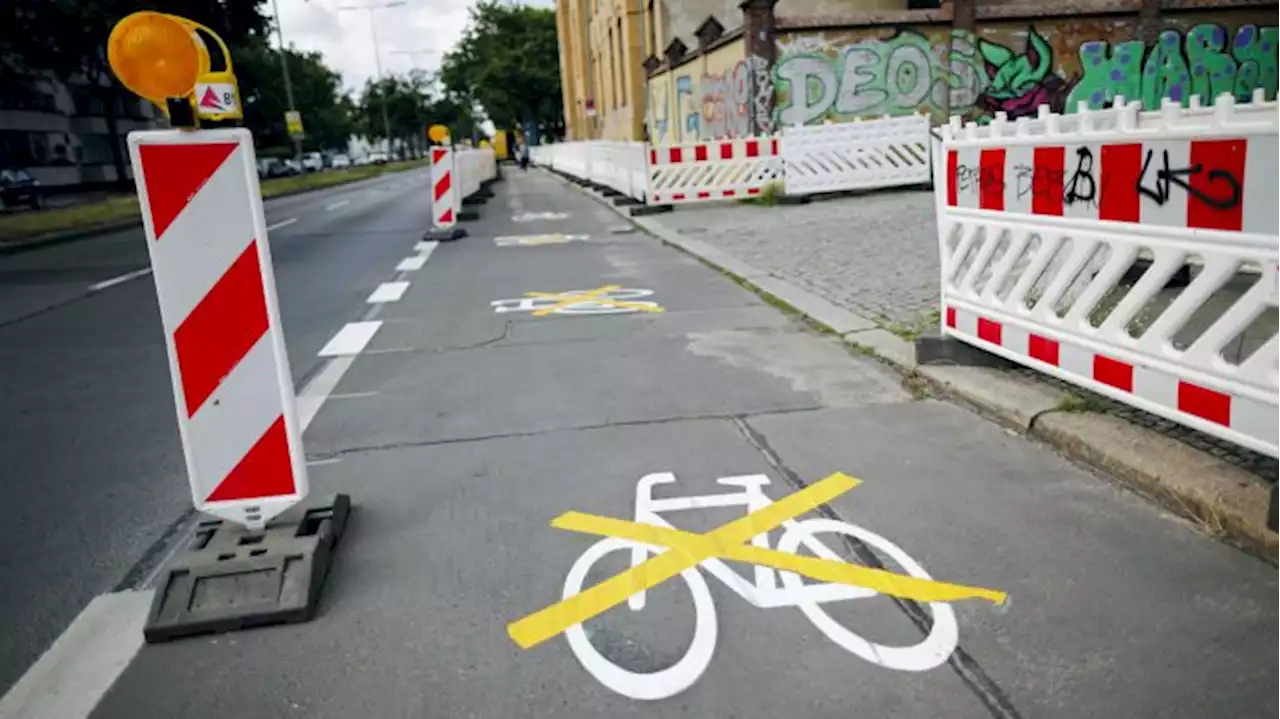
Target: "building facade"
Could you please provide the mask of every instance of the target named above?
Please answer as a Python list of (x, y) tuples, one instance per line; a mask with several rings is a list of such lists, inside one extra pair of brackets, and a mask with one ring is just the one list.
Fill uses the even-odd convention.
[(96, 186), (111, 183), (118, 179), (112, 143), (123, 153), (126, 178), (131, 177), (125, 139), (129, 131), (154, 127), (164, 123), (163, 114), (150, 103), (121, 93), (116, 106), (117, 130), (114, 138), (109, 131), (100, 97), (84, 82), (60, 82), (48, 77), (0, 88), (0, 167), (24, 167), (44, 185), (53, 187)]
[[(562, 13), (561, 59), (566, 81), (580, 64), (585, 70), (578, 95), (566, 91), (566, 119), (573, 104), (595, 110), (570, 122), (571, 138), (647, 139), (664, 144), (769, 133), (786, 126), (855, 121), (865, 118), (924, 113), (941, 123), (953, 114), (983, 123), (1001, 111), (1011, 118), (1035, 114), (1041, 104), (1063, 113), (1107, 107), (1120, 95), (1154, 110), (1166, 99), (1186, 106), (1194, 95), (1207, 105), (1226, 92), (1246, 102), (1259, 90), (1268, 101), (1276, 99), (1279, 44), (1276, 0), (1070, 0), (1064, 4), (1009, 0), (633, 0), (634, 7), (621, 0), (608, 16), (638, 38), (641, 83), (627, 85), (626, 95), (600, 102), (592, 91), (593, 63), (574, 60), (575, 53), (591, 58), (609, 56), (608, 34), (578, 32), (576, 45), (565, 44), (579, 17)], [(633, 73), (637, 57), (629, 44), (613, 64)], [(560, 0), (585, 5), (593, 0)]]

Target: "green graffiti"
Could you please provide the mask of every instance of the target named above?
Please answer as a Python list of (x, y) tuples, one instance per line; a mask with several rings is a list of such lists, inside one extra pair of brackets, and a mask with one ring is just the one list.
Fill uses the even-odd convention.
[(1145, 109), (1158, 109), (1165, 97), (1186, 107), (1193, 95), (1200, 97), (1203, 104), (1210, 105), (1223, 93), (1232, 94), (1238, 101), (1249, 101), (1255, 88), (1262, 88), (1267, 100), (1275, 100), (1277, 91), (1277, 59), (1280, 54), (1280, 34), (1275, 27), (1260, 29), (1252, 24), (1239, 27), (1229, 49), (1227, 28), (1216, 24), (1203, 24), (1190, 29), (1184, 37), (1176, 30), (1164, 30), (1149, 51), (1141, 41), (1128, 41), (1112, 45), (1105, 41), (1092, 41), (1081, 44), (1080, 59), (1084, 74), (1067, 98), (1067, 110), (1073, 113), (1081, 102), (1094, 109), (1108, 106), (1117, 97), (1140, 100)]
[(979, 50), (984, 60), (991, 79), (980, 100), (983, 107), (990, 112), (1004, 112), (1011, 118), (1035, 115), (1040, 105), (1048, 105), (1054, 112), (1060, 112), (1068, 88), (1066, 82), (1052, 72), (1054, 59), (1051, 44), (1032, 28), (1028, 28), (1026, 51), (1021, 56), (1001, 45), (983, 40), (979, 40)]

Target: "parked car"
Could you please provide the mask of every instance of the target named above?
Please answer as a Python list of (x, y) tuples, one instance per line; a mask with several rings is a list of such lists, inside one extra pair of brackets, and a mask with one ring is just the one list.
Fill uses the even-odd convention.
[(369, 162), (372, 164), (380, 165), (388, 162), (388, 155), (384, 152), (377, 151), (369, 153), (368, 158)]
[(323, 170), (324, 166), (324, 162), (323, 157), (320, 152), (307, 152), (302, 155), (301, 162), (301, 167), (304, 172), (317, 172)]
[(0, 170), (0, 202), (5, 208), (21, 205), (26, 205), (32, 209), (40, 209), (43, 205), (43, 189), (37, 179), (24, 169), (18, 168)]
[(331, 158), (330, 165), (333, 169), (342, 169), (351, 167), (352, 163), (350, 158), (344, 154), (336, 154)]

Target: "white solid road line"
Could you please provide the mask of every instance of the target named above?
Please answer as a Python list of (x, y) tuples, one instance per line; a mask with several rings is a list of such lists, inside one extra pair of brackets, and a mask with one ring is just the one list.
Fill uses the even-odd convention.
[(88, 716), (133, 658), (143, 643), (143, 628), (152, 597), (152, 591), (126, 591), (99, 596), (92, 600), (48, 650), (19, 680), (0, 701), (0, 719), (39, 719), (43, 718), (76, 719)]
[(347, 323), (319, 352), (318, 356), (329, 357), (353, 356), (359, 354), (369, 342), (380, 327), (382, 323), (381, 321), (362, 321)]
[(148, 267), (131, 272), (106, 280), (97, 283), (88, 287), (88, 292), (97, 292), (149, 274), (153, 271)]
[(332, 211), (342, 207), (350, 203), (350, 199), (344, 199), (330, 204), (325, 207), (325, 211)]
[(423, 241), (417, 243), (415, 246), (415, 250), (422, 254), (424, 257), (428, 258), (437, 247), (439, 243), (436, 241)]
[(416, 256), (403, 259), (395, 268), (399, 272), (417, 271), (421, 269), (427, 261), (427, 257), (423, 256)]
[(269, 232), (292, 224), (297, 222), (300, 218), (294, 217), (266, 226)]
[(405, 281), (387, 282), (380, 284), (366, 300), (367, 303), (380, 303), (395, 302), (400, 300), (407, 290), (409, 286), (409, 282)]

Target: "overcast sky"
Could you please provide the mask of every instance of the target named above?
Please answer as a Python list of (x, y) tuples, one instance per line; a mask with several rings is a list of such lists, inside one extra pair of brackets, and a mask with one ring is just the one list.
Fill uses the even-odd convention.
[[(347, 89), (357, 90), (375, 74), (375, 58), (368, 11), (338, 10), (342, 7), (384, 3), (388, 0), (278, 0), (285, 43), (301, 49), (323, 53), (327, 64), (341, 73)], [(467, 22), (469, 9), (475, 0), (405, 0), (402, 6), (376, 10), (373, 14), (380, 48), (383, 73), (404, 73), (415, 67), (437, 70), (442, 57), (456, 42)], [(522, 4), (554, 6), (554, 0), (522, 0)], [(426, 49), (430, 54), (403, 54)], [(263, 9), (269, 13), (272, 7), (268, 2)]]

